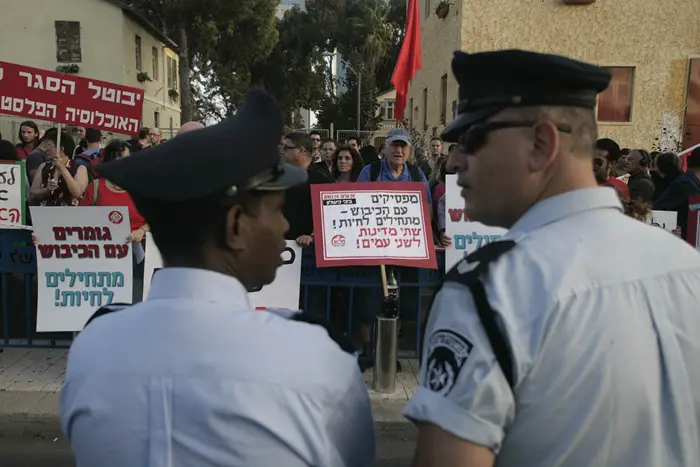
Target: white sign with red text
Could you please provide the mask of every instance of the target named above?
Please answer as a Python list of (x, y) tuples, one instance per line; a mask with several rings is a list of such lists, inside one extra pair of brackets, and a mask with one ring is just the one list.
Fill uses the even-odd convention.
[(133, 273), (129, 215), (127, 207), (87, 207), (77, 208), (69, 206), (65, 207), (31, 207), (36, 248), (38, 288), (37, 323), (37, 332), (61, 332), (82, 330), (86, 322), (100, 307), (114, 303), (132, 303)]

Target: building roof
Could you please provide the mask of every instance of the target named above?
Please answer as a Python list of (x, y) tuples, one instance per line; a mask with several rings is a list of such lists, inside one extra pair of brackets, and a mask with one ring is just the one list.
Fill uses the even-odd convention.
[(120, 0), (105, 0), (118, 7), (130, 18), (142, 26), (155, 37), (170, 48), (177, 51), (178, 46), (176, 42), (171, 39), (159, 28), (151, 22), (127, 2)]

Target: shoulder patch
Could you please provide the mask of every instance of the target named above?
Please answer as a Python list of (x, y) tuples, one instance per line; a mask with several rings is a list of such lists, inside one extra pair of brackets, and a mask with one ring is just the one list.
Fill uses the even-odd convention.
[(456, 383), (457, 379), (473, 348), (473, 344), (463, 336), (449, 329), (439, 329), (432, 334), (428, 341), (428, 355), (426, 364), (425, 385), (430, 390), (443, 396), (447, 396)]
[(297, 313), (290, 317), (291, 320), (320, 326), (324, 328), (331, 339), (344, 351), (353, 355), (356, 353), (356, 348), (345, 334), (336, 327), (327, 321), (305, 312)]
[(89, 318), (84, 327), (86, 327), (95, 319), (110, 313), (116, 312), (122, 310), (131, 306), (131, 304), (119, 303), (114, 303), (116, 304), (111, 304), (100, 308)]

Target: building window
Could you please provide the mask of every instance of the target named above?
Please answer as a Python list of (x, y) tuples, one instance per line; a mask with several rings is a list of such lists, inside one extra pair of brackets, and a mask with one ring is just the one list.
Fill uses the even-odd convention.
[(452, 120), (456, 119), (458, 106), (457, 104), (457, 100), (453, 100), (452, 103)]
[(382, 119), (387, 121), (392, 120), (394, 120), (394, 109), (395, 101), (391, 100), (383, 102), (383, 110)]
[(82, 61), (80, 28), (80, 22), (74, 21), (55, 21), (55, 27), (57, 54), (57, 62), (62, 63), (79, 63)]
[(427, 19), (430, 17), (431, 13), (431, 0), (424, 0), (424, 10), (425, 18)]
[(445, 73), (441, 78), (441, 84), (440, 107), (440, 124), (446, 124), (447, 108), (447, 81), (448, 77)]
[(178, 90), (178, 78), (177, 61), (171, 57), (167, 57), (167, 79), (168, 89)]
[(153, 77), (151, 77), (155, 80), (159, 80), (159, 57), (158, 48), (153, 46), (152, 51), (152, 59)]
[(141, 37), (137, 35), (135, 35), (135, 60), (136, 70), (140, 72), (142, 71), (142, 56)]
[(158, 111), (154, 111), (154, 127), (159, 128), (160, 126), (159, 113)]
[(607, 69), (611, 72), (612, 78), (609, 87), (598, 96), (597, 120), (601, 122), (631, 122), (632, 105), (634, 92), (635, 67), (612, 67)]
[(422, 101), (423, 109), (423, 129), (426, 130), (428, 129), (428, 89), (424, 87), (423, 92), (423, 103)]
[(410, 97), (409, 106), (409, 128), (412, 129), (414, 128), (414, 99)]

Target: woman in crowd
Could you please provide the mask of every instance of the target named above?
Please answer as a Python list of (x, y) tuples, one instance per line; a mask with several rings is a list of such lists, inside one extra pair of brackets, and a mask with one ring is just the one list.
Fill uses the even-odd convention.
[(348, 146), (343, 146), (335, 151), (333, 158), (332, 172), (335, 182), (338, 183), (355, 182), (357, 179), (363, 167), (363, 161), (358, 151)]
[[(131, 233), (130, 240), (134, 243), (138, 243), (142, 242), (148, 229), (144, 219), (137, 210), (130, 195), (126, 191), (103, 178), (96, 178), (89, 184), (84, 196), (80, 201), (80, 206), (125, 206), (128, 208), (131, 224)], [(103, 152), (104, 156), (103, 162), (108, 162), (130, 156), (130, 150), (124, 141), (118, 140), (113, 140), (105, 147)]]
[[(145, 235), (150, 229), (142, 215), (138, 212), (130, 195), (124, 190), (110, 181), (101, 177), (95, 179), (89, 184), (83, 197), (80, 202), (80, 206), (124, 206), (128, 209), (130, 221), (130, 235), (129, 239), (133, 245), (133, 268), (134, 273), (133, 294), (132, 298), (134, 303), (141, 301), (143, 288)], [(123, 140), (114, 139), (103, 150), (103, 162), (108, 162), (129, 156), (131, 151), (129, 147)]]
[(77, 205), (77, 201), (82, 197), (89, 180), (88, 173), (86, 167), (75, 164), (69, 155), (72, 155), (76, 144), (66, 131), (62, 131), (61, 138), (61, 146), (60, 150), (54, 146), (47, 150), (47, 154), (51, 160), (40, 165), (35, 174), (30, 191), (30, 198), (33, 204), (45, 206), (68, 206)]

